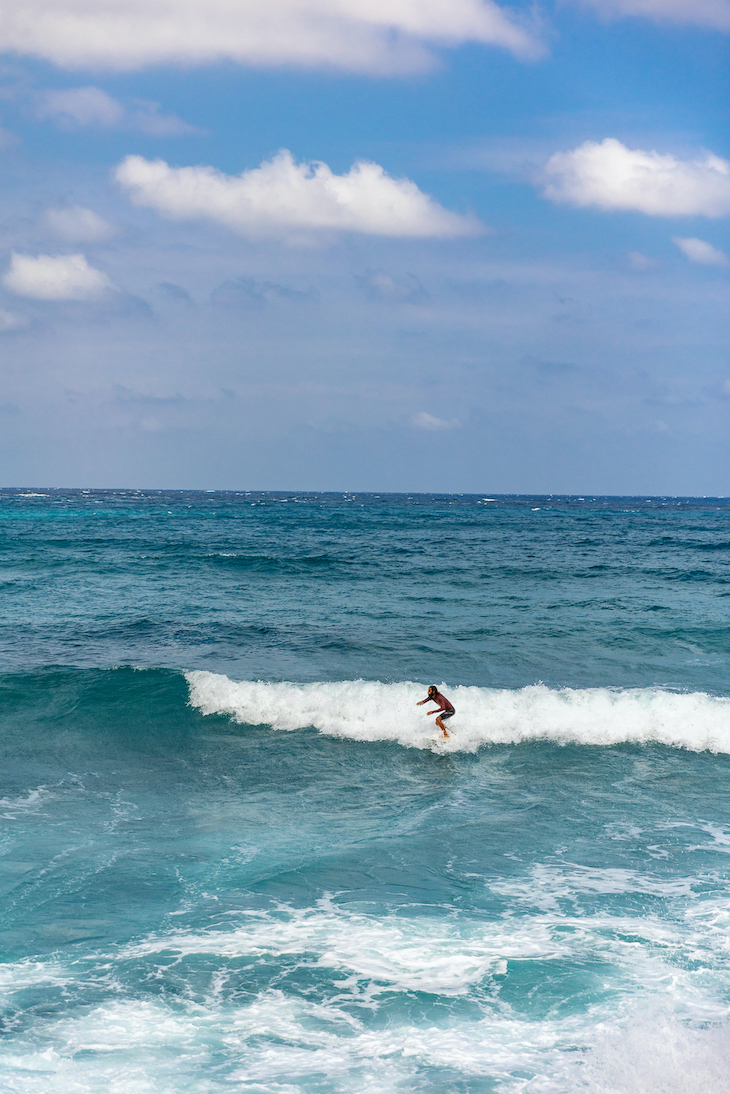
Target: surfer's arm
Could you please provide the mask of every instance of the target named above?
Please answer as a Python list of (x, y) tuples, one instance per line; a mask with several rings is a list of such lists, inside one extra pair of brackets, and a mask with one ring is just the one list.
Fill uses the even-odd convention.
[[(430, 695), (423, 700), (416, 703), (416, 705), (423, 705), (428, 702), (432, 701)], [(428, 715), (436, 713), (441, 709), (437, 707), (435, 710), (430, 711), (426, 712)]]

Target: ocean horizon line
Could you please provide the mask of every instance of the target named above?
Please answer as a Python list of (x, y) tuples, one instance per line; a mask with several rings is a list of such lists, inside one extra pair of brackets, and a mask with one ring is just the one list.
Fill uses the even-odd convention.
[(487, 498), (484, 490), (474, 491), (409, 490), (276, 488), (219, 487), (213, 488), (188, 487), (86, 486), (50, 486), (30, 484), (26, 485), (0, 486), (0, 495), (4, 494), (41, 497), (45, 494), (139, 494), (252, 495), (331, 497), (405, 498), (418, 497), (441, 498), (475, 498), (486, 501), (496, 500), (525, 499), (592, 501), (606, 500), (723, 501), (730, 499), (730, 495), (701, 494), (581, 492), (507, 492), (491, 491)]

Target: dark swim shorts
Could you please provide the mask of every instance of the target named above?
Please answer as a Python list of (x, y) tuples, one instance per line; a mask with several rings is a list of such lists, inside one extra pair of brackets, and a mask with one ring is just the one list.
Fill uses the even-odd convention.
[(455, 714), (455, 708), (451, 708), (443, 711), (439, 715), (442, 721), (451, 717)]

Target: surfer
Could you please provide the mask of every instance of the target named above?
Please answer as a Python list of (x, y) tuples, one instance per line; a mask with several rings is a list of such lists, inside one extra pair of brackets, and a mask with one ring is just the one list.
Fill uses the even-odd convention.
[(449, 700), (442, 694), (437, 689), (433, 684), (428, 689), (428, 694), (425, 699), (417, 703), (417, 705), (422, 705), (430, 701), (432, 701), (438, 704), (436, 709), (426, 712), (429, 715), (436, 713), (436, 724), (442, 731), (445, 738), (449, 737), (444, 721), (452, 717), (455, 713), (455, 709)]

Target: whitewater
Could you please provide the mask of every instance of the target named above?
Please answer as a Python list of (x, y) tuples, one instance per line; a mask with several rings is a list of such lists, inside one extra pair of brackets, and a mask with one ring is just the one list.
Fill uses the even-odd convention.
[[(217, 1094), (403, 1094), (726, 1094), (730, 1054), (730, 501), (717, 499), (46, 490), (0, 490), (0, 1088), (10, 1094)], [(445, 741), (418, 702), (433, 682), (457, 707)]]
[[(458, 713), (449, 723), (449, 739), (443, 740), (439, 731), (426, 725), (422, 712), (415, 710), (416, 698), (426, 697), (427, 685), (408, 682), (389, 684), (361, 681), (304, 684), (233, 681), (223, 674), (195, 671), (187, 673), (191, 704), (206, 714), (223, 713), (246, 725), (264, 724), (280, 731), (312, 727), (325, 734), (363, 741), (394, 741), (406, 747), (430, 747), (435, 743), (447, 751), (474, 751), (485, 744), (514, 744), (534, 740), (606, 746), (622, 743), (659, 743), (672, 747), (730, 753), (730, 699), (700, 693), (684, 694), (652, 689), (551, 689), (539, 684), (516, 690), (457, 686), (449, 691)], [(436, 685), (446, 691), (447, 684)]]

